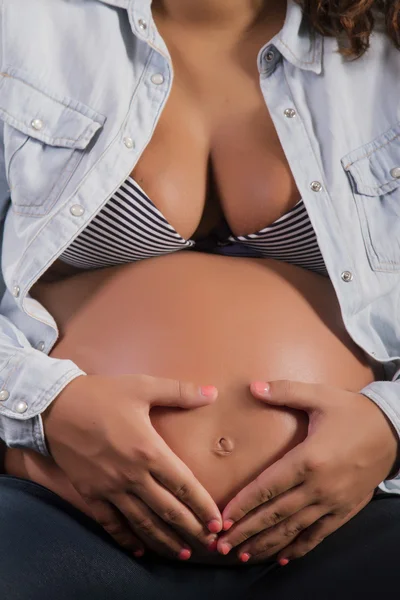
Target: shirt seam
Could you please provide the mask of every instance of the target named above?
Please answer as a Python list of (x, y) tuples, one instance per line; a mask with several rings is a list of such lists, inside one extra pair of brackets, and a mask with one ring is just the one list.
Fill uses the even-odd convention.
[[(360, 156), (349, 163), (344, 167), (346, 170), (353, 165), (359, 161), (363, 159), (368, 158), (378, 151), (385, 147), (400, 137), (400, 134), (396, 134), (394, 137), (388, 140), (383, 144), (379, 146), (370, 152), (368, 152)], [(371, 143), (370, 141), (368, 144)]]
[[(81, 134), (78, 138), (73, 138), (51, 137), (45, 134), (36, 135), (22, 131), (25, 135), (43, 140), (46, 144), (46, 142), (50, 145), (54, 143), (70, 142), (76, 144), (82, 141), (90, 141), (91, 137), (89, 137), (86, 130), (94, 125), (90, 124), (85, 127), (85, 132)], [(29, 126), (22, 121), (16, 118), (3, 108), (0, 108), (0, 112), (9, 117), (9, 121), (15, 124), (16, 128), (21, 131), (21, 125), (25, 130), (30, 130)], [(78, 114), (82, 114), (78, 111), (74, 111)], [(98, 122), (92, 121), (93, 124)], [(69, 109), (69, 107), (65, 107), (63, 108)]]
[(280, 42), (284, 45), (297, 62), (304, 65), (309, 65), (316, 64), (316, 42), (314, 34), (312, 39), (313, 47), (313, 53), (312, 60), (310, 61), (306, 61), (299, 59), (296, 55), (281, 37), (278, 38)]

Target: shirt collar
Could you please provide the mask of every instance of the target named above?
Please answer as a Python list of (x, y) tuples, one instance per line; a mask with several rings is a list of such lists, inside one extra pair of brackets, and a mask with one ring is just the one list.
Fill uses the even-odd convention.
[(129, 0), (97, 0), (99, 1), (109, 5), (121, 8), (125, 8), (127, 9), (129, 4)]
[[(322, 68), (323, 36), (312, 27), (299, 4), (293, 0), (287, 0), (287, 11), (284, 25), (280, 33), (275, 36), (272, 42), (277, 48), (287, 61), (302, 69), (311, 71), (317, 74), (321, 74)], [(134, 16), (134, 23), (141, 19), (150, 22), (151, 18), (151, 0), (98, 0), (104, 3), (113, 6), (129, 9)], [(144, 32), (139, 30), (138, 33), (143, 37), (147, 37)]]
[(271, 41), (277, 48), (287, 61), (302, 69), (312, 71), (317, 74), (321, 74), (322, 68), (323, 36), (312, 27), (299, 4), (293, 0), (288, 0), (287, 12), (284, 25), (280, 33)]
[(98, 0), (98, 1), (111, 6), (126, 9), (133, 29), (140, 39), (148, 40), (149, 38), (151, 28), (149, 26), (152, 21), (151, 6), (152, 0)]

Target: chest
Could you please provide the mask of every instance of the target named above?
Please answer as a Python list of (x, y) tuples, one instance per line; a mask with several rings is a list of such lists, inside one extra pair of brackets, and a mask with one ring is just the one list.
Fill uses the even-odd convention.
[(238, 48), (221, 48), (216, 41), (187, 43), (166, 30), (163, 34), (171, 55), (174, 72), (174, 79), (170, 94), (150, 142), (131, 174), (173, 227), (185, 238), (204, 235), (224, 217), (235, 235), (245, 235), (259, 230), (278, 218), (297, 203), (299, 195), (260, 87), (257, 65), (257, 55), (270, 31), (261, 32)]

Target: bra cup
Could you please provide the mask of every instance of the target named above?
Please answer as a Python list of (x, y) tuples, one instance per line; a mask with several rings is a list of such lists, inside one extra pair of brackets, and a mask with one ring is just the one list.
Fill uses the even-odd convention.
[(128, 263), (147, 258), (163, 255), (183, 249), (191, 249), (202, 252), (235, 256), (259, 258), (270, 258), (287, 262), (327, 275), (325, 264), (319, 248), (316, 236), (303, 201), (301, 200), (287, 213), (274, 222), (258, 232), (243, 236), (234, 236), (225, 218), (205, 237), (197, 240), (183, 238), (168, 221), (143, 190), (131, 176), (126, 181), (89, 225), (72, 243), (60, 257), (65, 262), (79, 268), (97, 268)]

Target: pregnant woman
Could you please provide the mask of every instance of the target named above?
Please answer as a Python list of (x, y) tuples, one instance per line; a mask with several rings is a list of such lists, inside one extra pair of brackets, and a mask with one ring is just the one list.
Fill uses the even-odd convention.
[(396, 549), (399, 536), (398, 444), (400, 429), (400, 159), (398, 97), (400, 90), (400, 3), (218, 0), (92, 0), (72, 3), (66, 0), (0, 1), (2, 39), (0, 85), (1, 150), (0, 192), (4, 214), (2, 260), (0, 433), (4, 443), (4, 475), (0, 477), (0, 590), (6, 598), (116, 599), (191, 598), (370, 598), (397, 585)]

